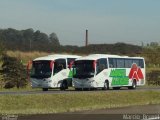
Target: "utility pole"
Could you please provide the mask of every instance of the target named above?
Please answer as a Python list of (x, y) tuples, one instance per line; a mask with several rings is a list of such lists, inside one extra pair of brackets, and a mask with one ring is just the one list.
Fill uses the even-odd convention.
[(88, 44), (88, 30), (86, 30), (86, 38), (85, 45), (87, 48)]
[(31, 38), (29, 41), (29, 47), (31, 53)]
[(143, 49), (144, 46), (144, 42), (142, 40), (141, 45)]

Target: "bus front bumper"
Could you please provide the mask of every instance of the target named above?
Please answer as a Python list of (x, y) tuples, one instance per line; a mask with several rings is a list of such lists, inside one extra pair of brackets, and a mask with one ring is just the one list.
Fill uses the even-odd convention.
[(31, 84), (32, 88), (51, 88), (52, 87), (51, 82), (51, 80), (47, 79), (31, 79)]
[(73, 86), (76, 88), (95, 88), (96, 86), (95, 81), (94, 80), (86, 79), (73, 79)]

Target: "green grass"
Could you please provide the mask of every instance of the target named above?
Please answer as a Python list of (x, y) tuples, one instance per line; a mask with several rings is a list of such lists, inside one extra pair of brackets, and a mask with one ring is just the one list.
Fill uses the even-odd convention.
[(0, 98), (0, 114), (43, 114), (56, 113), (69, 112), (87, 110), (101, 109), (108, 108), (114, 108), (128, 106), (141, 105), (156, 104), (160, 104), (160, 91), (128, 91), (116, 92), (118, 91), (108, 92), (101, 91), (99, 92), (93, 92), (91, 93), (85, 92), (73, 94), (57, 94), (27, 95), (1, 95)]

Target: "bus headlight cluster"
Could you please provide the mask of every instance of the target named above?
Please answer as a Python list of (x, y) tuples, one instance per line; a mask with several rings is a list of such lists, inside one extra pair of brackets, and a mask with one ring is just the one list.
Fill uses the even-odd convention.
[(94, 83), (95, 80), (92, 80), (88, 83)]

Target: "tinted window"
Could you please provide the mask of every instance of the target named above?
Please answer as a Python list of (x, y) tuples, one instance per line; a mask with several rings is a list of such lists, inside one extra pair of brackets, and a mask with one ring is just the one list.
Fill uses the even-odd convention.
[(94, 76), (95, 70), (93, 65), (94, 61), (92, 60), (77, 60), (79, 61), (75, 61), (75, 71), (76, 71), (73, 77), (76, 78), (89, 78)]
[(143, 59), (139, 59), (139, 67), (144, 68), (144, 60)]
[(54, 68), (54, 73), (57, 73), (63, 69), (66, 69), (66, 59), (57, 59), (56, 61), (55, 59)]
[(131, 68), (132, 64), (133, 64), (133, 60), (129, 59), (125, 59), (125, 68)]
[(40, 79), (44, 78), (48, 78), (51, 77), (52, 69), (50, 67), (50, 61), (33, 61), (33, 63), (31, 71), (31, 77), (34, 78)]
[(139, 59), (135, 59), (134, 58), (133, 63), (136, 63), (139, 67)]
[(131, 68), (132, 64), (135, 63), (139, 66), (139, 67), (144, 68), (144, 60), (142, 59), (131, 59), (123, 58), (125, 59), (115, 58), (109, 58), (109, 67), (112, 68)]
[(140, 67), (143, 68), (144, 68), (144, 60), (142, 58), (140, 61)]
[(97, 62), (97, 74), (101, 72), (102, 71), (107, 68), (107, 59), (103, 58), (101, 60), (100, 58)]
[(117, 66), (117, 62), (115, 58), (109, 58), (109, 67), (112, 68), (116, 68)]
[(68, 66), (73, 60), (74, 62), (76, 58), (67, 58), (67, 62)]
[(125, 67), (124, 63), (124, 59), (117, 59), (117, 68), (124, 68)]

